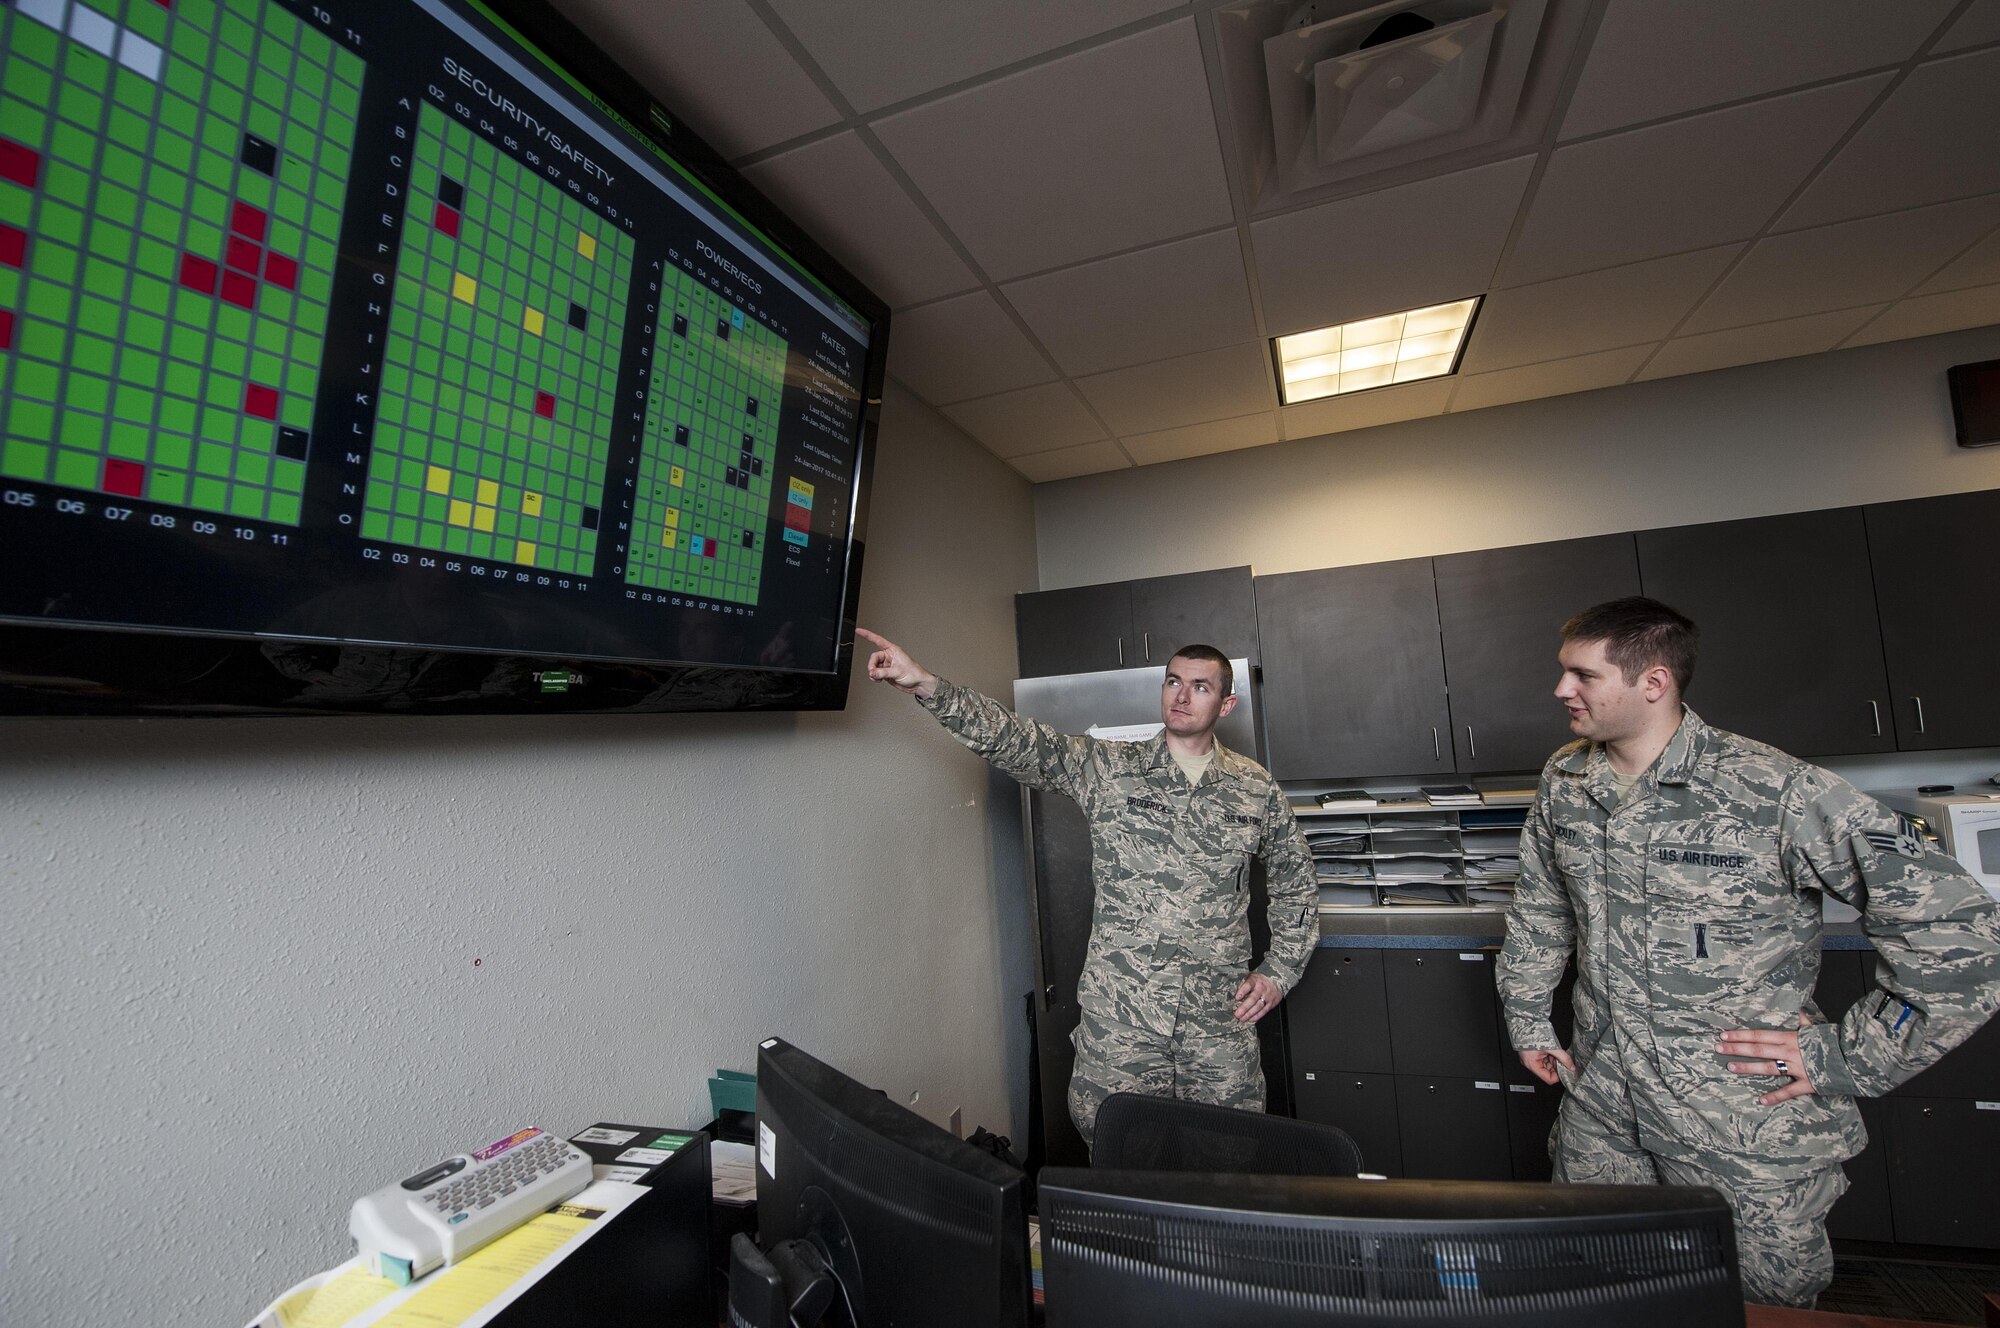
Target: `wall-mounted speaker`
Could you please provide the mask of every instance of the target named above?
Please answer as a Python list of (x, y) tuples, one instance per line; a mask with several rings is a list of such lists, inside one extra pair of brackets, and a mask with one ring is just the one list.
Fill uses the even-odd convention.
[(1962, 448), (2000, 444), (2000, 359), (1956, 366), (1948, 370), (1947, 377), (1955, 421), (1957, 441)]

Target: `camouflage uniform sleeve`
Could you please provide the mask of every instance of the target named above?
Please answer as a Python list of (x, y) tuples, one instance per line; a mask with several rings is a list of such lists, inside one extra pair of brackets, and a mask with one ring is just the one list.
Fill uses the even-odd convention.
[(1504, 944), (1496, 965), (1496, 979), (1510, 1041), (1516, 1051), (1560, 1049), (1561, 1043), (1549, 1018), (1553, 995), (1573, 951), (1576, 927), (1572, 903), (1553, 865), (1549, 775), (1545, 769), (1535, 800), (1527, 815), (1520, 844), (1520, 872), (1514, 898), (1506, 918)]
[(1091, 739), (1062, 733), (1037, 721), (1020, 716), (985, 695), (939, 676), (932, 697), (918, 701), (963, 745), (1021, 783), (1078, 798), (1091, 762)]
[(1265, 957), (1255, 970), (1273, 981), (1288, 994), (1300, 978), (1318, 940), (1317, 914), (1318, 888), (1310, 853), (1301, 829), (1281, 789), (1274, 783), (1270, 788), (1265, 812), (1263, 836), (1259, 852), (1266, 869), (1268, 926), (1271, 938)]
[(1975, 1031), (2000, 1004), (2000, 912), (1992, 899), (1959, 865), (1927, 843), (1906, 820), (1827, 772), (1808, 767), (1788, 785), (1781, 801), (1784, 860), (1796, 886), (1816, 886), (1857, 908), (1877, 955), (1876, 986), (1836, 1024), (1814, 1025), (1799, 1034), (1805, 1068), (1818, 1092), (1874, 1096), (1917, 1074)]

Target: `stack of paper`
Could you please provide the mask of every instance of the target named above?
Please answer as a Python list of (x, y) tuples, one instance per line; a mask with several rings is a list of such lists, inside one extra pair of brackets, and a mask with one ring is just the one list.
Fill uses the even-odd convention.
[(1378, 799), (1363, 789), (1339, 789), (1319, 795), (1318, 804), (1324, 810), (1360, 810), (1373, 809), (1379, 805)]
[(1481, 805), (1481, 796), (1473, 786), (1460, 784), (1444, 786), (1425, 786), (1420, 789), (1430, 805), (1440, 807), (1476, 807)]

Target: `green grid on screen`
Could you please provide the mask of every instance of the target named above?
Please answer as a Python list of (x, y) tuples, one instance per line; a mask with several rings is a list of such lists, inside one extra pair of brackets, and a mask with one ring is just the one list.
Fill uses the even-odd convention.
[(664, 302), (655, 343), (631, 553), (626, 563), (626, 581), (646, 587), (746, 604), (757, 603), (777, 448), (777, 422), (788, 352), (787, 342), (684, 271), (668, 268), (663, 279)]
[(366, 490), (363, 535), (406, 545), (572, 574), (589, 574), (594, 566), (633, 247), (628, 235), (428, 103), (422, 108), (399, 253), (381, 404)]
[(0, 403), (0, 475), (293, 526), (297, 525), (364, 63), (275, 4), (254, 0), (14, 0), (0, 18)]

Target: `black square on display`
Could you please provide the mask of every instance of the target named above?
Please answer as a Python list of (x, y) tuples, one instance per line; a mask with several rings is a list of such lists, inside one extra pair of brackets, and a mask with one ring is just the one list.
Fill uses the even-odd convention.
[(295, 428), (280, 426), (275, 449), (277, 455), (284, 458), (300, 461), (305, 460), (307, 454), (308, 436), (307, 431)]
[(674, 441), (677, 445), (684, 446), (688, 445), (690, 436), (688, 425), (679, 425), (675, 427)]
[(582, 524), (585, 529), (594, 530), (598, 529), (600, 517), (599, 508), (587, 506), (583, 508)]
[(587, 328), (588, 317), (587, 312), (581, 304), (573, 302), (570, 305), (568, 321), (571, 326), (579, 330), (583, 330)]
[(253, 134), (246, 133), (243, 137), (240, 159), (244, 165), (268, 176), (274, 176), (277, 164), (277, 150), (275, 145)]
[(675, 335), (685, 337), (688, 329), (686, 317), (677, 315), (673, 318), (672, 330)]
[(752, 397), (747, 399), (746, 408), (746, 414), (753, 418), (758, 415), (759, 407), (758, 399)]
[(742, 547), (751, 549), (754, 545), (754, 536), (752, 531), (746, 530), (742, 534)]
[(764, 473), (761, 459), (753, 457), (749, 464), (750, 471), (755, 476), (761, 477)]
[(731, 326), (727, 319), (718, 319), (716, 332), (718, 339), (725, 341), (730, 340)]
[(462, 211), (464, 206), (464, 189), (461, 183), (449, 177), (440, 176), (439, 199), (445, 206)]

